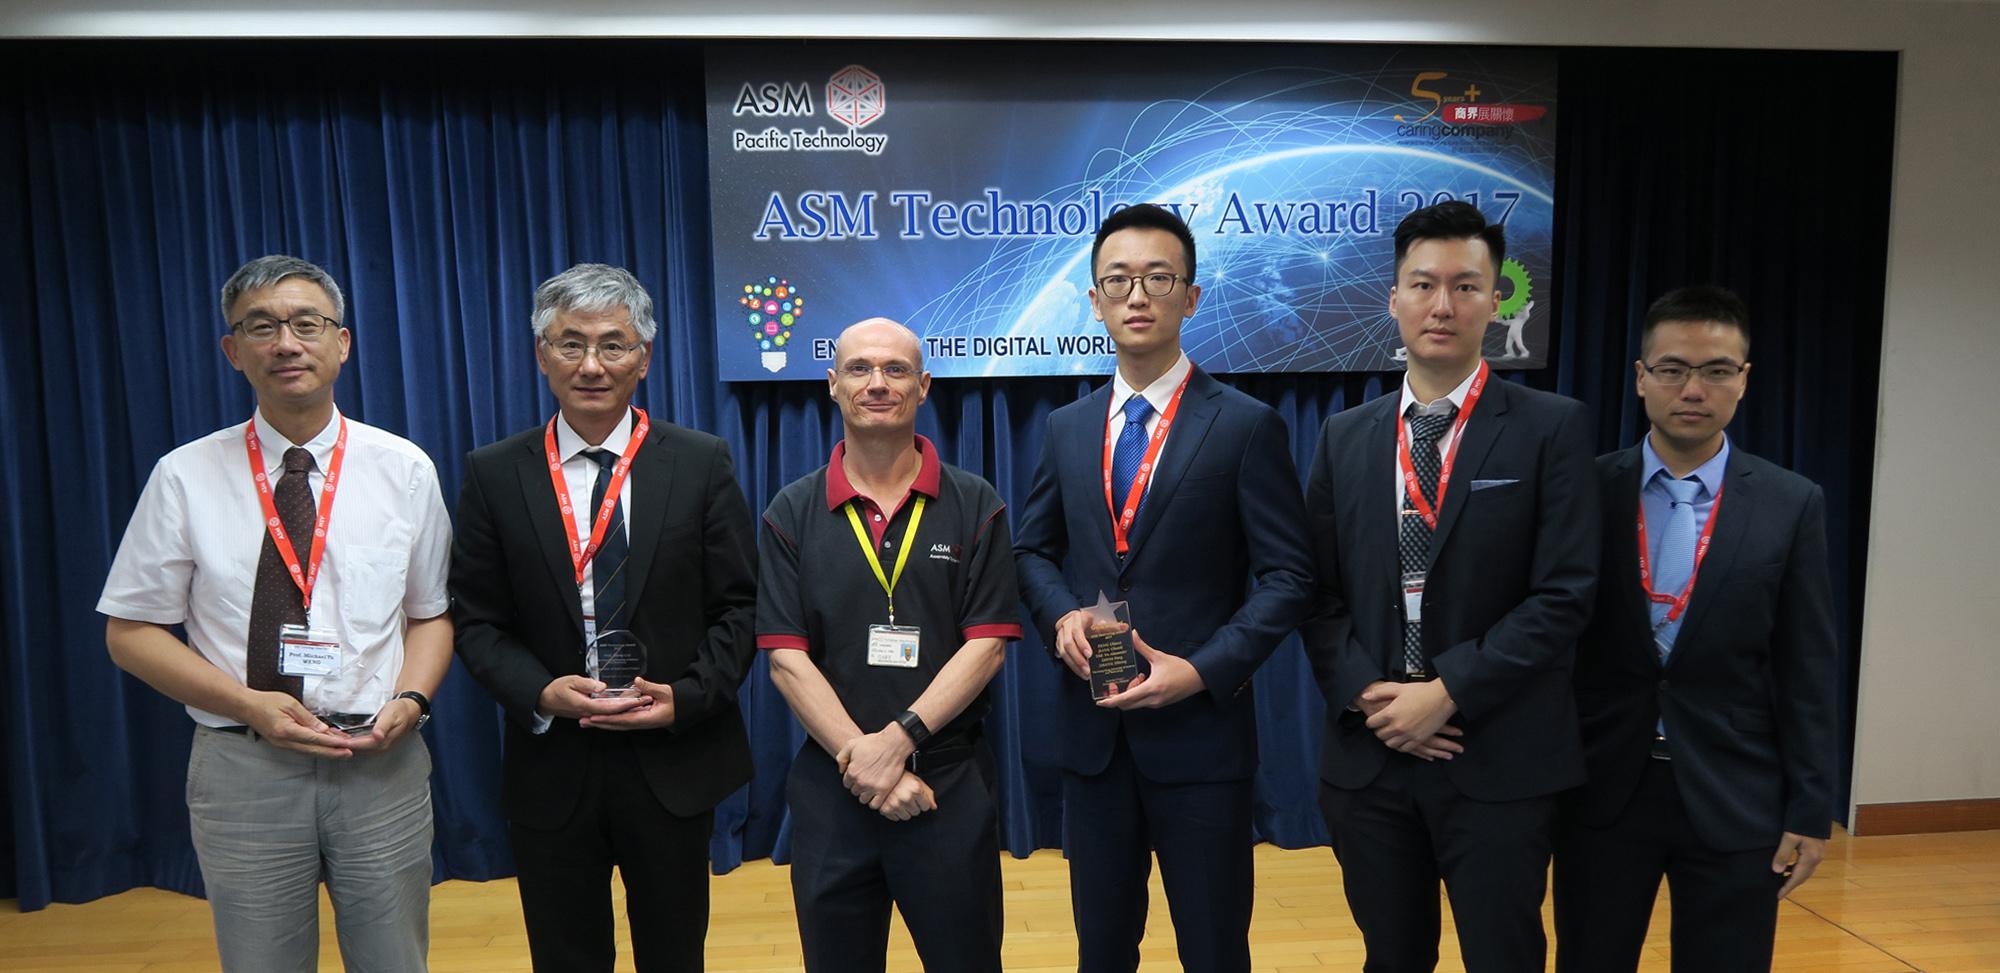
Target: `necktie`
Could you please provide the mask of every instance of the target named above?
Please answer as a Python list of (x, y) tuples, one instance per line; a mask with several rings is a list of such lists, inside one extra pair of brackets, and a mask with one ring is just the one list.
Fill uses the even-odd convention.
[[(1438, 444), (1454, 419), (1456, 407), (1446, 414), (1416, 414), (1414, 405), (1408, 421), (1412, 465), (1425, 500), (1435, 507), (1441, 465)], [(1406, 495), (1402, 507), (1399, 535), (1400, 568), (1405, 577), (1424, 574), (1428, 567), (1433, 531)], [(1404, 663), (1406, 673), (1428, 672), (1421, 640), (1421, 621), (1405, 620)]]
[[(1652, 586), (1655, 593), (1677, 597), (1686, 585), (1693, 572), (1698, 533), (1694, 503), (1701, 485), (1697, 479), (1673, 479), (1669, 476), (1660, 481), (1671, 496), (1671, 508), (1655, 561)], [(1665, 661), (1672, 649), (1682, 619), (1667, 620), (1670, 605), (1653, 602), (1649, 605), (1655, 630), (1654, 637), (1661, 661)]]
[[(1112, 473), (1115, 504), (1121, 508), (1125, 505), (1149, 441), (1145, 425), (1154, 410), (1149, 401), (1136, 393), (1124, 405), (1125, 424), (1114, 447)], [(1114, 519), (1119, 514), (1114, 510)]]
[[(305, 625), (307, 616), (301, 593), (268, 530), (264, 530), (254, 586), (247, 639), (246, 682), (252, 690), (284, 692), (302, 698), (303, 678), (280, 674), (280, 628), (289, 624)], [(283, 453), (284, 470), (273, 490), (273, 504), (298, 557), (309, 559), (317, 507), (307, 480), (316, 463), (309, 450), (293, 446)]]
[[(615, 504), (603, 540), (592, 561), (595, 631), (599, 633), (627, 628), (629, 615), (626, 604), (625, 569), (628, 553), (628, 543), (623, 526), (622, 500)], [(593, 489), (589, 509), (594, 519), (603, 502), (620, 454), (605, 450), (589, 450), (589, 455), (600, 467)]]

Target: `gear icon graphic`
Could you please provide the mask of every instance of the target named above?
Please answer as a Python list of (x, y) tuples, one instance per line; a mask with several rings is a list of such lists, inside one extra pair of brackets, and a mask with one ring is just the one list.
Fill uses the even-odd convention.
[(1531, 279), (1525, 267), (1514, 258), (1506, 258), (1500, 267), (1500, 277), (1512, 285), (1510, 294), (1499, 303), (1496, 317), (1505, 318), (1513, 316), (1526, 307), (1532, 297), (1532, 288)]

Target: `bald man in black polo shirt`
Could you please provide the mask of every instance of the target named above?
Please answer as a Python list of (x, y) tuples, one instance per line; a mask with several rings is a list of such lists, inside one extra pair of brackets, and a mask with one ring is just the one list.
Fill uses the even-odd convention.
[(1017, 591), (1004, 505), (986, 480), (943, 463), (932, 444), (913, 429), (930, 384), (917, 336), (897, 322), (872, 318), (843, 331), (828, 378), (830, 396), (842, 407), (845, 436), (825, 466), (781, 490), (763, 516), (756, 643), (769, 653), (772, 678), (811, 737), (793, 762), (787, 788), (792, 821), (792, 882), (807, 971), (884, 969), (891, 901), (901, 911), (926, 969), (970, 973), (1000, 970), (1001, 896), (992, 757), (980, 739), (987, 685), (1005, 658), (1007, 640), (1020, 638)]

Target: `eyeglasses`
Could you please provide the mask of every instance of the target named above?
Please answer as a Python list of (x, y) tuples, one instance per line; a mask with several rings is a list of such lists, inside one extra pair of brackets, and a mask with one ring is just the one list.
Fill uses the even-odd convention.
[(917, 376), (917, 371), (914, 367), (901, 363), (893, 363), (877, 366), (861, 362), (851, 362), (839, 370), (844, 377), (852, 381), (865, 383), (869, 381), (874, 373), (879, 371), (887, 381), (896, 382), (908, 380)]
[(1176, 284), (1187, 279), (1174, 274), (1155, 273), (1137, 277), (1126, 275), (1112, 275), (1099, 278), (1096, 282), (1100, 293), (1106, 298), (1113, 300), (1126, 299), (1131, 293), (1135, 282), (1142, 282), (1144, 293), (1153, 297), (1164, 297), (1172, 292)]
[(610, 341), (592, 344), (576, 339), (551, 340), (544, 337), (541, 342), (563, 361), (574, 363), (580, 362), (593, 351), (602, 364), (617, 364), (641, 350), (644, 345)]
[(308, 342), (314, 341), (329, 330), (339, 328), (341, 323), (321, 314), (306, 312), (282, 319), (260, 316), (247, 318), (232, 325), (232, 330), (241, 332), (247, 340), (259, 343), (269, 342), (276, 339), (281, 328), (289, 328), (297, 339)]
[(1654, 381), (1665, 387), (1676, 387), (1685, 385), (1691, 377), (1698, 376), (1702, 383), (1711, 386), (1724, 386), (1732, 384), (1743, 373), (1743, 366), (1730, 363), (1712, 363), (1696, 367), (1673, 361), (1651, 365), (1641, 364)]

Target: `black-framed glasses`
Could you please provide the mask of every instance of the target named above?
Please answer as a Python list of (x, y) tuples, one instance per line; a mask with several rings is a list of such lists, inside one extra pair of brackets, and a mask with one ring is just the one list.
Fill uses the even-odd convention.
[(1117, 300), (1129, 297), (1135, 282), (1139, 282), (1146, 294), (1152, 297), (1164, 297), (1171, 293), (1177, 284), (1187, 279), (1175, 274), (1163, 273), (1154, 273), (1137, 277), (1129, 275), (1111, 275), (1100, 278), (1096, 281), (1099, 292), (1108, 299)]
[(861, 362), (850, 362), (839, 370), (846, 379), (857, 382), (868, 382), (876, 371), (880, 371), (885, 379), (894, 382), (906, 381), (917, 376), (917, 370), (910, 365), (894, 362), (879, 366)]
[(250, 341), (261, 343), (273, 341), (277, 338), (281, 328), (289, 328), (295, 337), (302, 341), (310, 342), (316, 340), (329, 331), (341, 327), (340, 322), (316, 312), (303, 312), (287, 318), (274, 318), (266, 316), (253, 316), (232, 324), (232, 330), (239, 332)]
[(594, 352), (601, 363), (619, 364), (642, 349), (642, 344), (611, 341), (592, 343), (570, 338), (554, 340), (543, 338), (542, 342), (551, 352), (564, 361), (573, 363), (580, 362), (589, 354)]
[(1742, 373), (1745, 366), (1724, 362), (1716, 362), (1698, 366), (1692, 366), (1676, 361), (1668, 361), (1655, 364), (1641, 364), (1654, 381), (1665, 387), (1676, 387), (1685, 385), (1691, 378), (1698, 377), (1703, 384), (1711, 386), (1726, 386), (1732, 384)]

